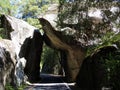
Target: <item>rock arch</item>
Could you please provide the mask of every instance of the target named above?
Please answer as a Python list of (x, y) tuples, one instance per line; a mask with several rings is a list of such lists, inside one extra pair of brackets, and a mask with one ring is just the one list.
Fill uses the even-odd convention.
[(85, 50), (79, 45), (68, 43), (63, 39), (65, 39), (61, 32), (60, 31), (56, 31), (52, 26), (46, 19), (42, 18), (39, 19), (39, 20), (45, 33), (44, 39), (48, 46), (53, 47), (51, 48), (55, 48), (63, 52), (61, 52), (62, 57), (63, 55), (62, 60), (65, 65), (63, 66), (65, 71), (65, 76), (67, 77), (67, 81), (70, 82), (75, 81), (76, 79), (76, 77), (78, 73), (83, 60), (84, 60), (85, 54)]

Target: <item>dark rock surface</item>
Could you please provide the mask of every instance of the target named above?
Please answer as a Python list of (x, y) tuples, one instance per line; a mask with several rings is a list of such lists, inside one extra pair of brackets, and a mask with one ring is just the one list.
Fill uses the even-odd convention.
[(19, 54), (20, 58), (24, 57), (27, 61), (26, 63), (25, 70), (24, 68), (25, 73), (28, 77), (28, 81), (33, 82), (38, 82), (40, 79), (39, 75), (40, 73), (40, 59), (42, 51), (43, 40), (41, 35), (39, 31), (35, 30), (32, 38), (28, 37), (30, 38), (26, 38), (26, 39), (21, 47), (21, 50)]
[(84, 59), (86, 60), (84, 60), (78, 75), (76, 80), (76, 84), (81, 88), (87, 90), (101, 90), (103, 86), (104, 87), (106, 84), (105, 80), (104, 82), (105, 78), (106, 72), (104, 67), (103, 66), (105, 62), (105, 59), (106, 61), (109, 57), (110, 52), (111, 53), (115, 53), (117, 50), (117, 48), (113, 46), (107, 46), (102, 48), (101, 48), (96, 51), (91, 55), (86, 58)]

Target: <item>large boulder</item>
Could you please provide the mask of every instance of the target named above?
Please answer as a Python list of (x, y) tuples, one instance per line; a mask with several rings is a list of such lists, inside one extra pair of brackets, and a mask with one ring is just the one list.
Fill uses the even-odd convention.
[(15, 50), (18, 56), (20, 49), (20, 48), (26, 38), (31, 37), (33, 36), (34, 30), (38, 29), (30, 25), (26, 22), (22, 20), (16, 18), (8, 15), (2, 15), (1, 18), (2, 25), (0, 25), (4, 28), (7, 35), (8, 39), (12, 40), (15, 46)]
[[(119, 55), (120, 53), (118, 49), (116, 47), (112, 46), (108, 46), (101, 48), (96, 51), (91, 55), (86, 58), (84, 59), (86, 60), (84, 60), (78, 75), (76, 81), (76, 85), (83, 89), (88, 90), (100, 90), (104, 87), (110, 87), (111, 89), (111, 86), (113, 90), (118, 90), (120, 89), (116, 89), (119, 88), (120, 88), (119, 86), (119, 82), (118, 84), (117, 79), (120, 79), (119, 74), (120, 73), (119, 70), (120, 65), (119, 61), (120, 61)], [(118, 71), (117, 73), (115, 72)], [(117, 86), (117, 88), (115, 87)]]
[(28, 81), (32, 82), (36, 82), (40, 81), (40, 61), (42, 50), (43, 40), (41, 35), (39, 31), (37, 30), (35, 30), (32, 38), (30, 37), (25, 39), (25, 40), (22, 46), (21, 47), (20, 53), (19, 54), (20, 58), (24, 57), (27, 61), (26, 63), (25, 70), (24, 68), (25, 73), (28, 77)]
[[(16, 71), (15, 71), (17, 83), (15, 84), (21, 85), (19, 84), (25, 80), (23, 80), (24, 78), (24, 69), (25, 67), (25, 74), (27, 75), (28, 79), (31, 82), (33, 82), (40, 79), (38, 79), (39, 77), (40, 67), (39, 67), (40, 62), (40, 58), (42, 47), (42, 38), (41, 34), (38, 29), (33, 26), (29, 25), (28, 23), (24, 21), (8, 15), (2, 15), (1, 18), (1, 22), (2, 22), (1, 26), (4, 28), (7, 35), (6, 35), (8, 40), (9, 38), (14, 44), (14, 48), (15, 46), (14, 50), (16, 54), (16, 58), (17, 62), (16, 67)], [(24, 66), (26, 62), (26, 66), (24, 67)], [(26, 43), (27, 41), (27, 45)], [(23, 49), (24, 48), (26, 49)]]
[(7, 40), (0, 40), (0, 90), (4, 90), (5, 88), (6, 83), (11, 85), (14, 86), (15, 86), (15, 78), (14, 74), (15, 70), (16, 59), (16, 55), (14, 51), (14, 47), (15, 48), (13, 43), (11, 42), (13, 41)]

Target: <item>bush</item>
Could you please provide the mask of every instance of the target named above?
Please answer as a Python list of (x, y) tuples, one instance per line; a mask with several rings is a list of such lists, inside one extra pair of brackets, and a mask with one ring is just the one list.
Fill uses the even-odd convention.
[(57, 74), (55, 75), (59, 74), (59, 70), (61, 66), (59, 60), (60, 62), (60, 58), (59, 53), (57, 50), (53, 49), (50, 48), (45, 45), (43, 51), (41, 59), (41, 62), (42, 66), (41, 64), (42, 70), (41, 72), (51, 74)]
[[(5, 87), (5, 90), (16, 90), (15, 87), (11, 86), (8, 82)], [(17, 90), (25, 90), (23, 89), (27, 86), (23, 84), (24, 85), (22, 85), (18, 87), (17, 86)]]
[(109, 86), (113, 88), (113, 90), (120, 90), (120, 80), (119, 82), (120, 78), (120, 52), (116, 52), (112, 53), (109, 53), (106, 59), (105, 60), (104, 65), (103, 63), (103, 67), (104, 67), (106, 72), (105, 79), (104, 79), (107, 86)]

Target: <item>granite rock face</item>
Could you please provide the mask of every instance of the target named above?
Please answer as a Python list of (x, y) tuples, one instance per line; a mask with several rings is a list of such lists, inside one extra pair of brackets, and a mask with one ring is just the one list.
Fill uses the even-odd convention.
[(0, 90), (4, 90), (4, 88), (6, 84), (7, 83), (8, 83), (13, 86), (15, 86), (15, 74), (14, 76), (15, 69), (16, 59), (16, 55), (14, 51), (14, 43), (13, 45), (12, 41), (8, 40), (0, 40)]
[(8, 38), (6, 38), (12, 40), (12, 42), (13, 42), (15, 46), (15, 50), (17, 54), (17, 56), (18, 56), (20, 49), (21, 46), (26, 38), (34, 36), (33, 35), (34, 30), (38, 29), (30, 25), (26, 22), (24, 21), (11, 16), (6, 15), (2, 15), (1, 19), (2, 25), (3, 29), (4, 28)]
[[(16, 71), (15, 72), (16, 84), (20, 85), (24, 80), (24, 74), (28, 75), (26, 76), (28, 77), (28, 81), (33, 82), (37, 80), (38, 80), (40, 69), (39, 65), (40, 63), (40, 58), (41, 54), (40, 54), (42, 50), (42, 38), (41, 34), (38, 29), (30, 25), (26, 22), (22, 20), (12, 17), (8, 15), (3, 15), (2, 14), (1, 19), (2, 25), (1, 23), (2, 28), (4, 28), (7, 35), (6, 35), (8, 40), (9, 39), (13, 42), (14, 46), (14, 49), (13, 50), (16, 54), (16, 58), (17, 64), (16, 62), (15, 67)], [(27, 46), (23, 44), (26, 44), (27, 43), (25, 42), (28, 41)], [(24, 67), (25, 68), (25, 74), (24, 72)], [(34, 77), (38, 79), (33, 79)], [(28, 39), (29, 37), (29, 41)]]

